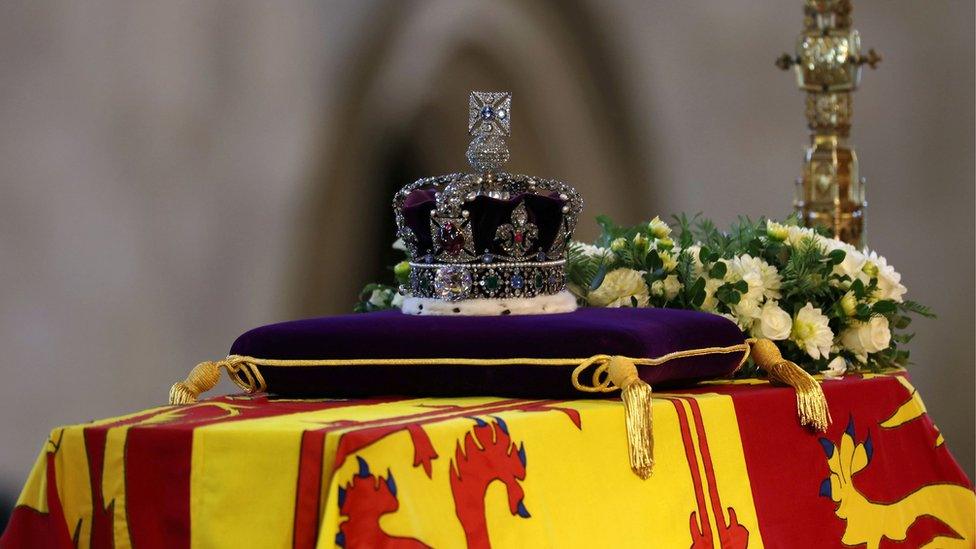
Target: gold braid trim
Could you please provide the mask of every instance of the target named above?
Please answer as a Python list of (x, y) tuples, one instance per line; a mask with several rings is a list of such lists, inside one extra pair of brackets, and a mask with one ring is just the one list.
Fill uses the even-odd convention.
[(797, 408), (798, 417), (801, 425), (808, 425), (821, 432), (825, 431), (832, 421), (827, 404), (826, 399), (819, 382), (796, 364), (783, 358), (776, 344), (767, 339), (750, 340), (754, 360), (758, 367), (766, 371), (771, 380), (782, 383), (794, 388), (796, 392)]

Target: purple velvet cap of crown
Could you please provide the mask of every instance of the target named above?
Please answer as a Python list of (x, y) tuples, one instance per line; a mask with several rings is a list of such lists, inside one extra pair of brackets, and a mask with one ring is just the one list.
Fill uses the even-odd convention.
[[(653, 358), (677, 351), (742, 344), (745, 338), (735, 323), (716, 315), (684, 310), (641, 308), (583, 308), (569, 314), (486, 317), (415, 316), (393, 311), (316, 318), (269, 325), (247, 331), (235, 341), (229, 353), (271, 359), (507, 358), (584, 358), (600, 354)], [(359, 365), (355, 366), (322, 366), (260, 367), (270, 392), (300, 396), (361, 397), (391, 395), (432, 396), (489, 395), (524, 397), (587, 397), (571, 386), (572, 366), (460, 366), (456, 365), (406, 366)], [(674, 384), (729, 375), (740, 363), (742, 352), (680, 358), (659, 366), (638, 366), (640, 377), (652, 385)]]
[[(505, 253), (495, 238), (498, 227), (511, 222), (512, 212), (519, 203), (524, 201), (529, 221), (539, 228), (539, 237), (537, 243), (526, 252), (530, 255), (550, 250), (559, 231), (563, 218), (562, 208), (567, 203), (555, 193), (539, 194), (529, 193), (522, 193), (503, 200), (480, 195), (465, 205), (472, 227), (475, 253), (480, 254), (486, 251), (495, 254)], [(418, 248), (418, 258), (433, 252), (433, 247), (429, 213), (435, 209), (435, 188), (425, 187), (411, 191), (404, 200), (402, 211), (405, 224), (416, 237)]]

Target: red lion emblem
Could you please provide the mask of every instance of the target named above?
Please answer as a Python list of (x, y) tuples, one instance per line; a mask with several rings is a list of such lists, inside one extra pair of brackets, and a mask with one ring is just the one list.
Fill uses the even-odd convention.
[(338, 497), (340, 515), (349, 518), (340, 524), (340, 531), (336, 537), (336, 544), (347, 549), (366, 548), (425, 549), (430, 547), (414, 538), (392, 536), (382, 530), (379, 523), (381, 516), (397, 511), (399, 507), (396, 484), (392, 474), (388, 469), (386, 477), (376, 477), (370, 471), (368, 463), (361, 457), (357, 456), (359, 471), (346, 486), (339, 488)]
[(485, 512), (485, 498), (488, 486), (495, 481), (503, 482), (507, 488), (510, 514), (526, 518), (531, 517), (523, 501), (524, 493), (519, 481), (526, 479), (526, 454), (523, 444), (516, 449), (504, 420), (496, 417), (491, 424), (474, 417), (476, 424), (472, 432), (465, 433), (462, 450), (461, 442), (457, 443), (450, 481), (457, 516), (464, 530), (468, 549), (490, 548)]

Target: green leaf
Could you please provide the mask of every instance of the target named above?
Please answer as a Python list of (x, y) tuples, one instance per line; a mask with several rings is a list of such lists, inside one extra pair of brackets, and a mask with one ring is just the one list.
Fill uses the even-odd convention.
[(660, 257), (658, 253), (654, 250), (650, 250), (646, 256), (645, 261), (647, 268), (651, 270), (663, 268), (663, 262)]
[(937, 318), (937, 316), (933, 310), (927, 306), (923, 305), (911, 300), (907, 300), (897, 306), (903, 311), (916, 314), (928, 318)]
[(727, 272), (727, 265), (723, 262), (717, 262), (713, 264), (708, 273), (710, 278), (717, 279), (723, 279)]
[(872, 311), (877, 314), (886, 315), (893, 313), (897, 311), (897, 306), (895, 302), (890, 300), (878, 300), (872, 307)]
[(706, 283), (704, 277), (698, 277), (692, 285), (690, 291), (691, 301), (695, 308), (701, 307), (706, 297), (706, 293), (705, 289)]
[(741, 300), (741, 294), (737, 291), (733, 290), (729, 292), (725, 303), (732, 305), (738, 304)]
[(912, 318), (908, 316), (904, 315), (897, 315), (890, 321), (891, 325), (894, 329), (905, 329), (912, 323)]
[(698, 258), (700, 262), (704, 264), (710, 262), (711, 253), (708, 248), (708, 247), (703, 245), (699, 250), (699, 254)]
[(831, 265), (837, 265), (843, 262), (846, 257), (846, 252), (841, 249), (835, 249), (828, 254), (830, 261)]

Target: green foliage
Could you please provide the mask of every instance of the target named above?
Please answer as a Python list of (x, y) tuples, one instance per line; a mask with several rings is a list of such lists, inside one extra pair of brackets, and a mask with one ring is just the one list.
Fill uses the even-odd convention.
[[(714, 222), (697, 214), (692, 216), (682, 213), (672, 217), (673, 239), (653, 232), (646, 222), (628, 227), (618, 225), (605, 215), (596, 220), (602, 231), (594, 243), (598, 251), (587, 256), (580, 245), (569, 258), (570, 280), (583, 304), (587, 293), (599, 287), (607, 273), (619, 269), (632, 269), (641, 273), (647, 285), (649, 306), (704, 310), (725, 315), (737, 321), (744, 332), (755, 336), (761, 324), (759, 306), (765, 303), (780, 308), (795, 321), (797, 313), (809, 304), (826, 323), (833, 340), (830, 345), (817, 347), (825, 355), (815, 359), (807, 347), (790, 338), (776, 341), (785, 357), (814, 372), (826, 369), (833, 358), (842, 357), (851, 369), (875, 370), (907, 364), (908, 352), (902, 347), (911, 340), (913, 334), (902, 332), (910, 325), (913, 315), (931, 317), (931, 310), (915, 302), (880, 298), (876, 266), (863, 272), (848, 273), (843, 269), (849, 253), (861, 253), (826, 239), (827, 231), (800, 229), (796, 217), (790, 216), (781, 224), (765, 218), (754, 219), (741, 216), (724, 232)], [(848, 330), (864, 330), (874, 317), (884, 317), (891, 332), (890, 344), (885, 350), (870, 353), (856, 347), (860, 340), (854, 336), (848, 340), (855, 348), (845, 348), (841, 335)], [(755, 269), (756, 261), (761, 261), (779, 283), (773, 290), (765, 288), (754, 271), (747, 282), (743, 268)], [(632, 296), (630, 302), (636, 306), (638, 299)]]
[(366, 285), (360, 293), (358, 299), (353, 308), (353, 312), (362, 313), (395, 308), (394, 300), (397, 294), (397, 289), (392, 286), (375, 283), (371, 283)]

